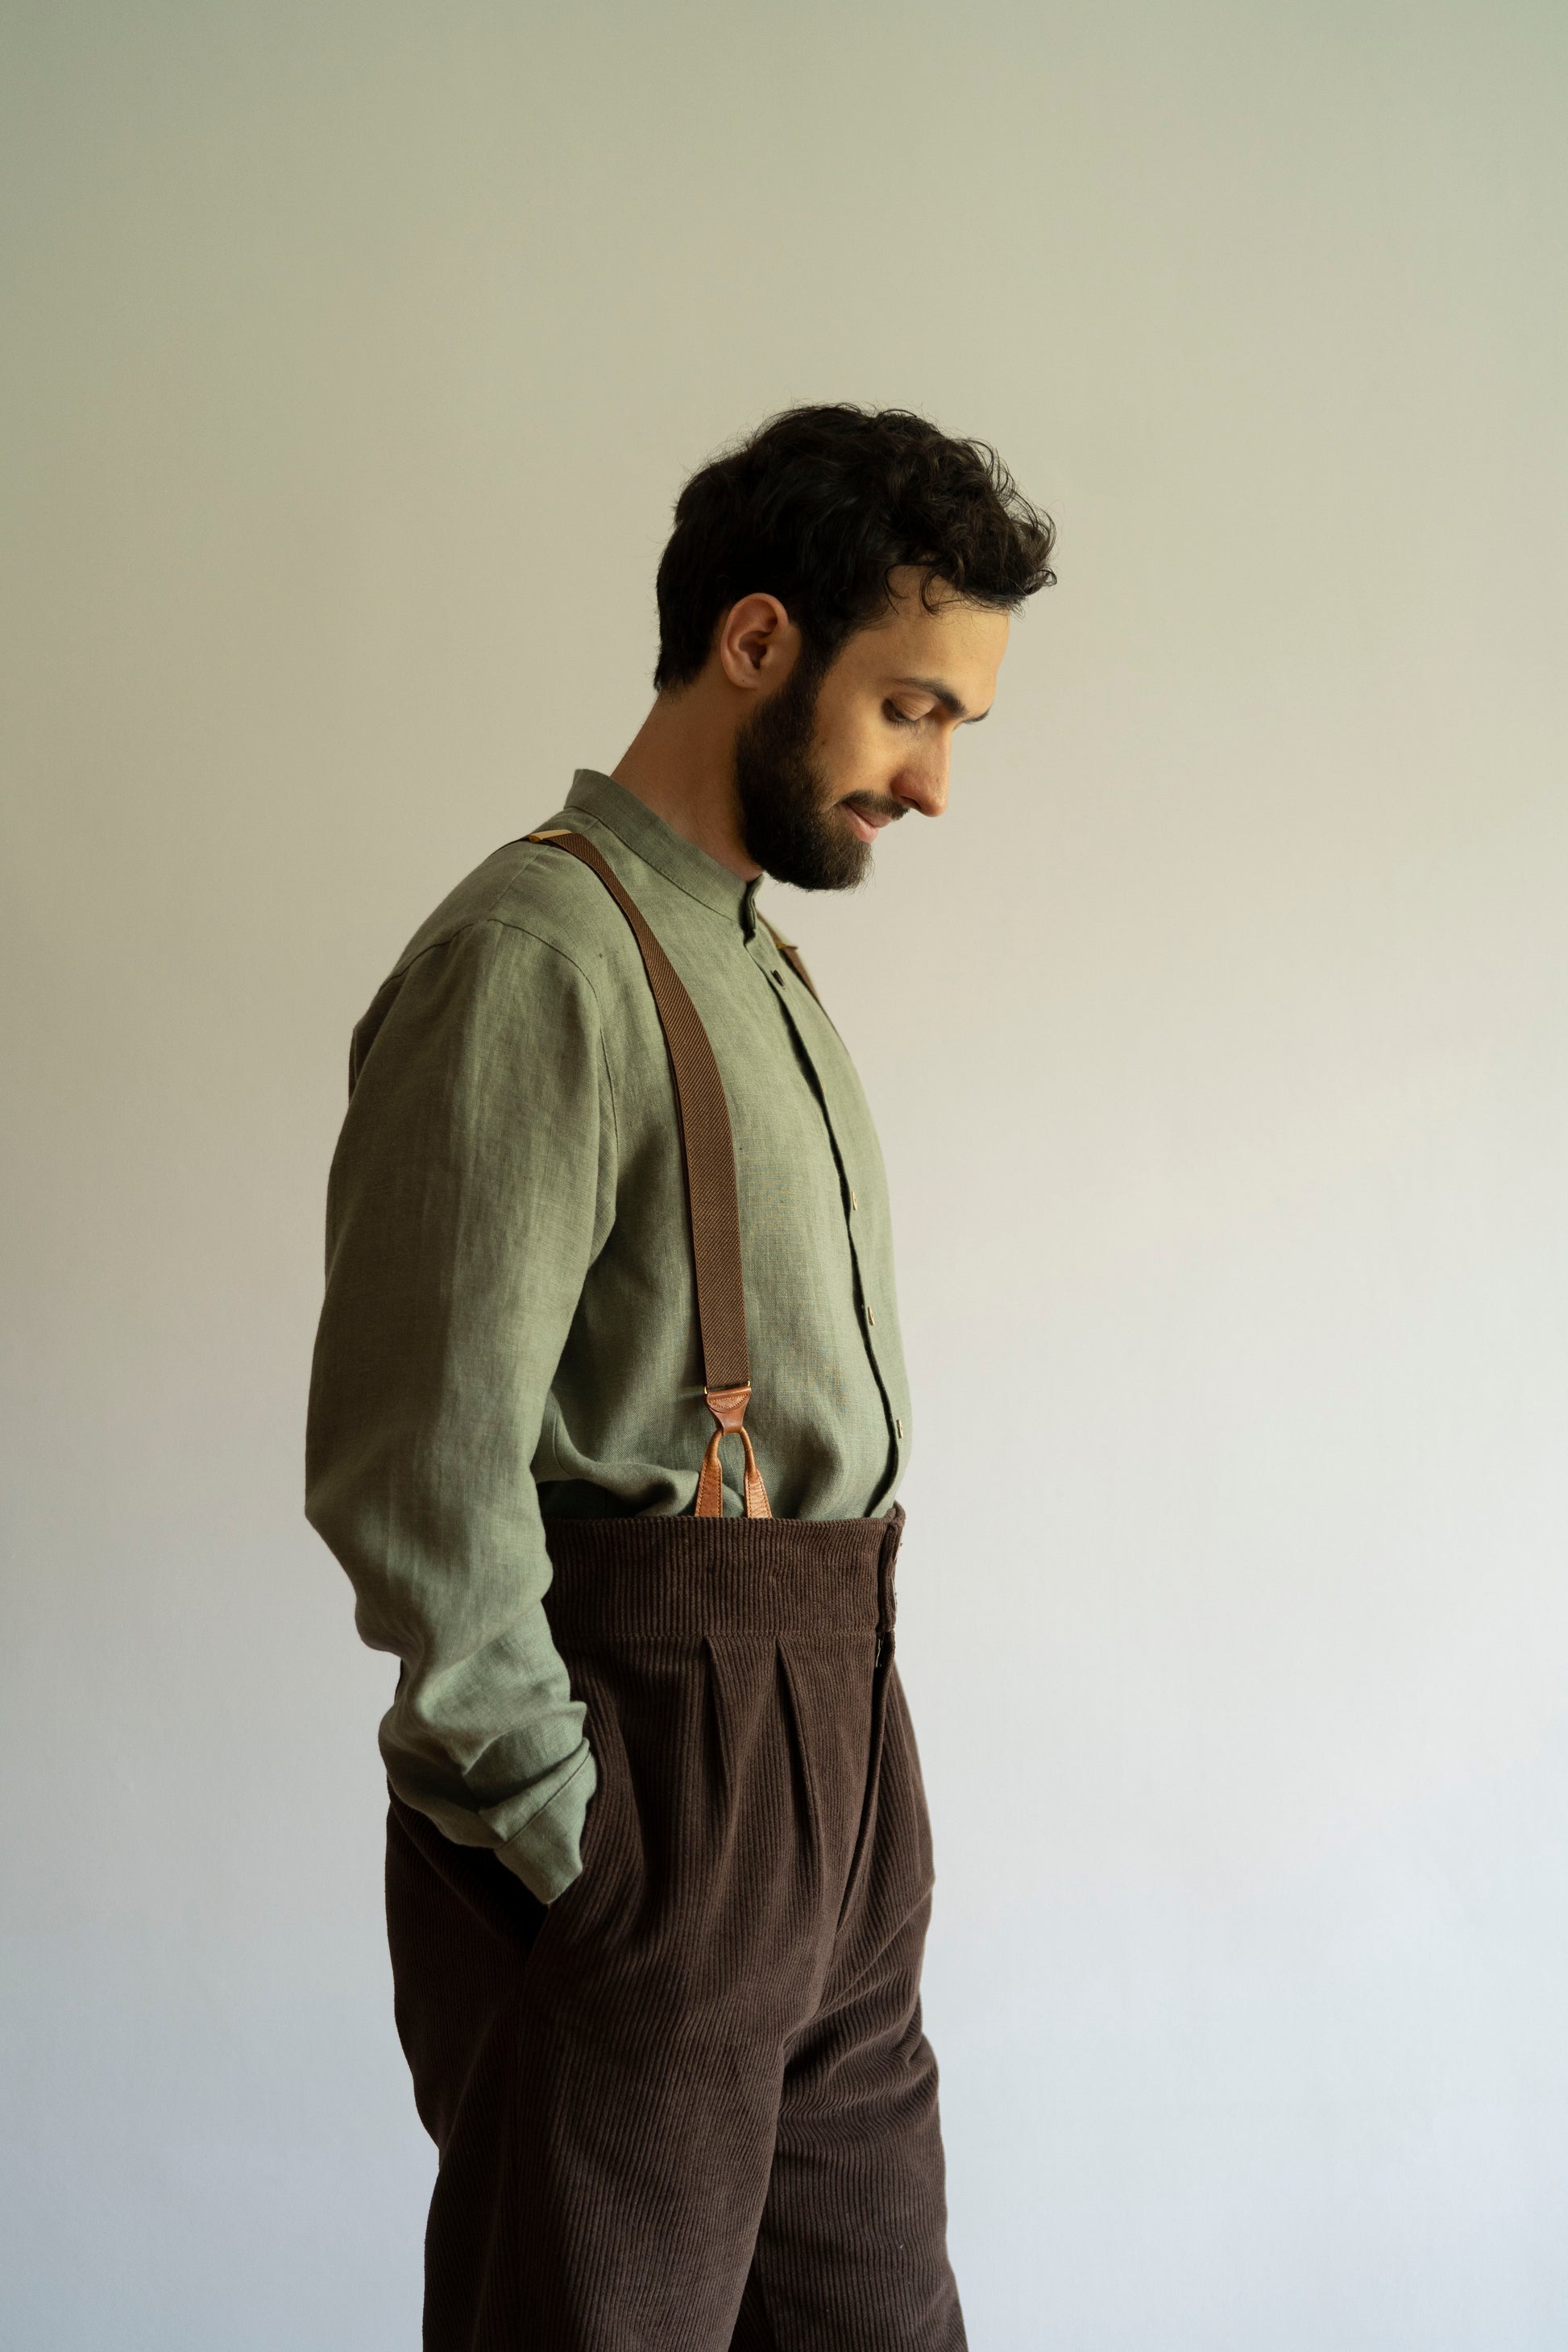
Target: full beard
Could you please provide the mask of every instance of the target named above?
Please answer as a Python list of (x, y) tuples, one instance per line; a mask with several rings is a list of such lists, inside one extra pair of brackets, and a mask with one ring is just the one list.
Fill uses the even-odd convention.
[(790, 677), (746, 719), (734, 742), (734, 769), (743, 844), (753, 861), (773, 878), (805, 890), (854, 888), (867, 878), (872, 861), (872, 845), (857, 838), (835, 814), (830, 786), (814, 757), (816, 701), (826, 666), (812, 659), (803, 646)]

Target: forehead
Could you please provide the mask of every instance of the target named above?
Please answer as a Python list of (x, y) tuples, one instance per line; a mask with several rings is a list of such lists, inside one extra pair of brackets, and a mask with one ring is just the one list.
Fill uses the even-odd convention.
[(984, 708), (994, 689), (995, 674), (1009, 640), (1009, 614), (958, 598), (938, 583), (931, 587), (930, 606), (921, 595), (919, 572), (893, 574), (893, 602), (889, 611), (850, 640), (845, 651), (862, 676), (882, 677), (908, 674), (937, 675), (950, 680), (971, 709)]

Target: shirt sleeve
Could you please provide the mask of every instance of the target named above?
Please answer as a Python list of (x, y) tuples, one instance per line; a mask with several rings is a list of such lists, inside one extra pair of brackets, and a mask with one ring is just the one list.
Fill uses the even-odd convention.
[(381, 1727), (382, 1750), (394, 1790), (460, 1843), (489, 1845), (541, 1900), (551, 1901), (579, 1874), (581, 1830), (596, 1780), (584, 1720), (542, 1605), (551, 1575), (531, 1465), (551, 1385), (589, 1267), (609, 1232), (615, 1195), (615, 1126), (596, 1003), (587, 980), (561, 950), (513, 926), (489, 920), (428, 949), (389, 982), (356, 1034), (350, 1106), (330, 1176), (326, 1289), (312, 1370), (307, 1447), (307, 1515), (352, 1580), (361, 1637), (403, 1662), (395, 1701)]

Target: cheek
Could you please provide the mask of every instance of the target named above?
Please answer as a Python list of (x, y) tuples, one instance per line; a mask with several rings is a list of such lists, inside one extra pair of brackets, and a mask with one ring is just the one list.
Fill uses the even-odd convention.
[(833, 713), (819, 724), (817, 737), (820, 763), (837, 798), (854, 791), (879, 791), (899, 770), (902, 746), (876, 710), (854, 709)]

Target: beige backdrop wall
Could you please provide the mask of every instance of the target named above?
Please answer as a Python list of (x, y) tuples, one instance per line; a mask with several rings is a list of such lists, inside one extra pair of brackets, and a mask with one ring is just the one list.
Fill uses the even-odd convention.
[(393, 2352), (415, 2346), (418, 2238), (431, 2170), (394, 2038), (379, 1917), (377, 1721), (390, 1670), (356, 1646), (346, 1585), (300, 1517), (302, 1403), (347, 1032), (408, 931), (458, 874), (557, 804), (573, 765), (615, 761), (647, 698), (653, 567), (679, 478), (730, 434), (800, 397), (904, 403), (994, 439), (1060, 521), (1060, 583), (1017, 625), (995, 719), (963, 745), (951, 815), (889, 840), (863, 898), (785, 903), (861, 1064), (889, 1157), (921, 1424), (904, 1614), (940, 1853), (928, 2011), (943, 2063), (956, 2253), (977, 2352), (1552, 2352), (1568, 2338), (1564, 1480), (1563, 488), (1564, 14), (1552, 6), (1108, 0), (1096, 6), (289, 5), (53, 5), (5, 18), (6, 689), (4, 1954), (0, 2338), (21, 2352)]

